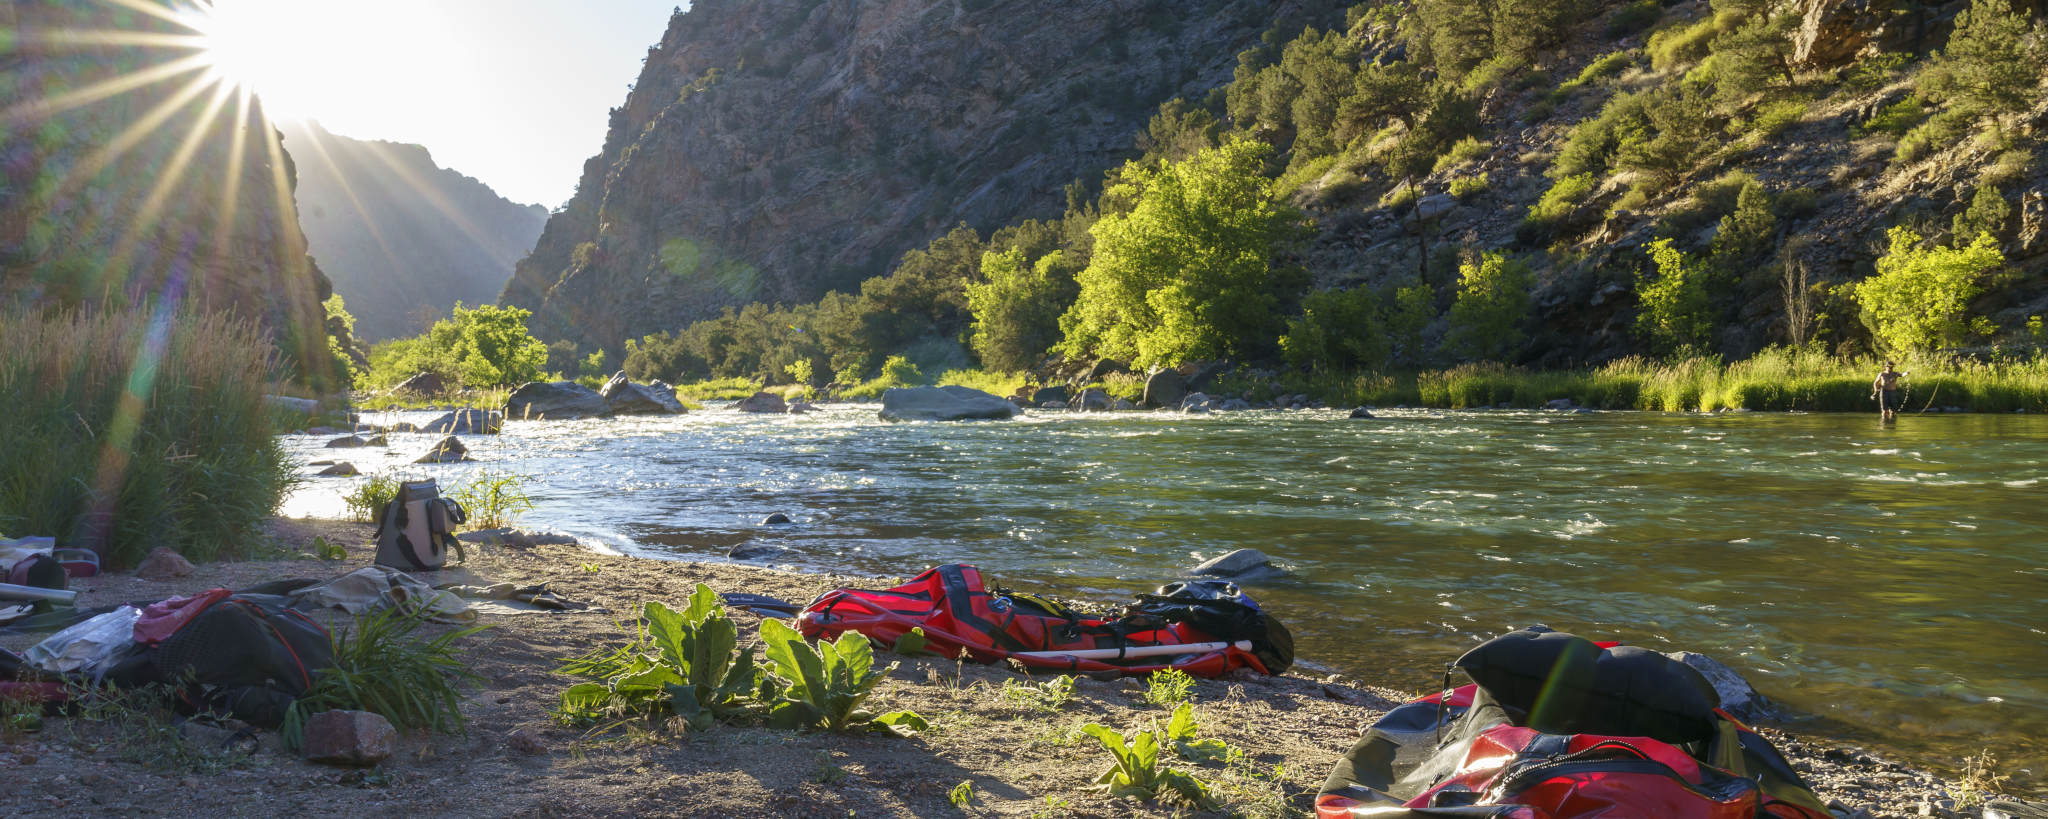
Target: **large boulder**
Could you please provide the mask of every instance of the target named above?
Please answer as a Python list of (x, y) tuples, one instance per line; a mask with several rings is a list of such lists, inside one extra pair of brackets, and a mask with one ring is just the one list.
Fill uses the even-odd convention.
[(892, 388), (884, 393), (880, 418), (889, 421), (933, 421), (1010, 419), (1021, 411), (1008, 400), (983, 391), (961, 386), (953, 385), (938, 387)]
[(1029, 400), (1032, 404), (1042, 406), (1051, 402), (1059, 402), (1063, 405), (1068, 402), (1071, 394), (1069, 388), (1065, 385), (1056, 385), (1040, 388), (1030, 394)]
[(1792, 34), (1793, 62), (1818, 67), (1831, 67), (1849, 63), (1872, 46), (1892, 50), (1910, 44), (1916, 26), (1924, 22), (1899, 13), (1897, 0), (1800, 0), (1796, 8), (1800, 18), (1799, 28)]
[[(448, 434), (455, 435), (497, 434), (502, 429), (503, 413), (471, 408), (452, 411), (415, 430), (419, 432)], [(401, 431), (394, 427), (394, 431)]]
[(472, 460), (468, 457), (466, 447), (454, 436), (447, 436), (426, 453), (414, 462), (418, 464), (457, 463)]
[(441, 375), (430, 372), (421, 372), (410, 378), (393, 389), (394, 392), (422, 395), (438, 395), (446, 391), (446, 381)]
[(1174, 369), (1164, 369), (1152, 374), (1147, 380), (1141, 405), (1148, 407), (1178, 407), (1187, 393), (1186, 381), (1181, 373)]
[(520, 385), (506, 400), (505, 415), (511, 418), (535, 420), (561, 420), (603, 417), (611, 412), (602, 394), (571, 381), (550, 382), (530, 382)]
[(784, 414), (788, 412), (788, 407), (783, 398), (772, 393), (762, 391), (732, 404), (730, 408), (752, 413), (763, 413)]
[(599, 391), (613, 414), (680, 414), (686, 411), (672, 388), (658, 381), (647, 385), (635, 384), (629, 381), (622, 371), (613, 375)]
[(1112, 400), (1105, 391), (1097, 388), (1091, 388), (1083, 391), (1076, 399), (1071, 406), (1076, 410), (1085, 412), (1106, 411), (1112, 408), (1113, 404)]
[(338, 462), (330, 465), (315, 475), (320, 476), (328, 476), (347, 477), (360, 475), (359, 470), (352, 464), (348, 462)]

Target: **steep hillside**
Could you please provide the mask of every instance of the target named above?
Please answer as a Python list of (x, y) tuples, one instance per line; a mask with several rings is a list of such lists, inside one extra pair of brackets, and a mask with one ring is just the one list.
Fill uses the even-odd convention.
[(156, 46), (79, 45), (55, 34), (67, 30), (123, 30), (154, 35), (182, 33), (176, 24), (93, 0), (57, 0), (0, 5), (0, 27), (11, 47), (0, 51), (0, 255), (0, 300), (16, 299), (47, 306), (156, 298), (253, 317), (275, 337), (302, 374), (319, 382), (331, 366), (321, 304), (330, 294), (328, 282), (308, 257), (291, 198), (293, 167), (258, 110), (206, 81), (186, 50)]
[(1006, 0), (701, 0), (673, 20), (623, 107), (614, 110), (604, 151), (587, 163), (576, 197), (556, 216), (504, 291), (503, 303), (535, 309), (537, 334), (616, 349), (624, 340), (714, 315), (724, 305), (812, 300), (831, 288), (849, 289), (961, 222), (987, 229), (1026, 217), (1058, 215), (1066, 201), (1062, 188), (1077, 178), (1093, 179), (1128, 151), (1134, 133), (1161, 101), (1177, 95), (1200, 96), (1227, 79), (1237, 53), (1302, 4), (1253, 0)]
[(282, 125), (286, 145), (299, 161), (299, 217), (312, 251), (357, 319), (356, 335), (367, 342), (418, 333), (458, 301), (473, 305), (495, 302), (519, 259), (531, 249), (549, 215), (543, 206), (511, 203), (479, 181), (437, 165), (426, 149), (416, 145), (355, 139), (326, 132), (317, 123)]

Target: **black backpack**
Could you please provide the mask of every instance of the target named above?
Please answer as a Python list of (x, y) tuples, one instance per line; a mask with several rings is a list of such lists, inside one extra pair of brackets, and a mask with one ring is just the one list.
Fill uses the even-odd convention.
[(405, 571), (438, 571), (445, 567), (449, 550), (454, 550), (462, 560), (467, 561), (461, 542), (452, 533), (452, 527), (466, 522), (466, 511), (454, 500), (440, 497), (434, 479), (403, 482), (397, 494), (383, 509), (376, 538), (377, 548), (375, 564)]
[(221, 712), (261, 727), (278, 727), (293, 701), (311, 689), (316, 671), (336, 664), (329, 631), (300, 611), (286, 607), (281, 597), (238, 593), (212, 605), (156, 645), (120, 661), (107, 675), (107, 681), (126, 688), (161, 683), (177, 687), (177, 705), (182, 712)]
[(1189, 579), (1160, 586), (1154, 594), (1138, 594), (1136, 602), (1127, 608), (1126, 619), (1185, 623), (1218, 640), (1230, 641), (1249, 640), (1253, 645), (1252, 652), (1272, 675), (1282, 674), (1294, 662), (1295, 651), (1291, 634), (1278, 620), (1265, 613), (1231, 581), (1212, 579)]

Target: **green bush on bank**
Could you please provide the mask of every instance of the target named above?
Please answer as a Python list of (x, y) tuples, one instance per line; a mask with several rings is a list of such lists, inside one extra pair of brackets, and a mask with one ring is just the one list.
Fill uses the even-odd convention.
[(7, 422), (0, 425), (0, 531), (10, 536), (54, 535), (64, 547), (97, 548), (110, 566), (133, 565), (156, 546), (169, 547), (197, 561), (250, 553), (259, 523), (273, 512), (292, 478), (291, 465), (275, 439), (264, 393), (281, 371), (274, 347), (251, 324), (216, 314), (159, 313), (146, 309), (46, 312), (12, 308), (0, 312), (0, 394), (10, 396)]

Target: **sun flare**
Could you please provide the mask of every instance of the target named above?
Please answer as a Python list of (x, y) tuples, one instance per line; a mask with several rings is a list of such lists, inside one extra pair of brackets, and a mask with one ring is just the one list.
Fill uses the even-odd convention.
[(223, 82), (255, 92), (272, 119), (297, 119), (314, 117), (323, 94), (332, 91), (332, 72), (337, 68), (318, 59), (319, 43), (333, 33), (322, 28), (333, 4), (309, 0), (212, 0), (195, 6), (184, 15), (186, 23), (198, 33), (208, 73)]

